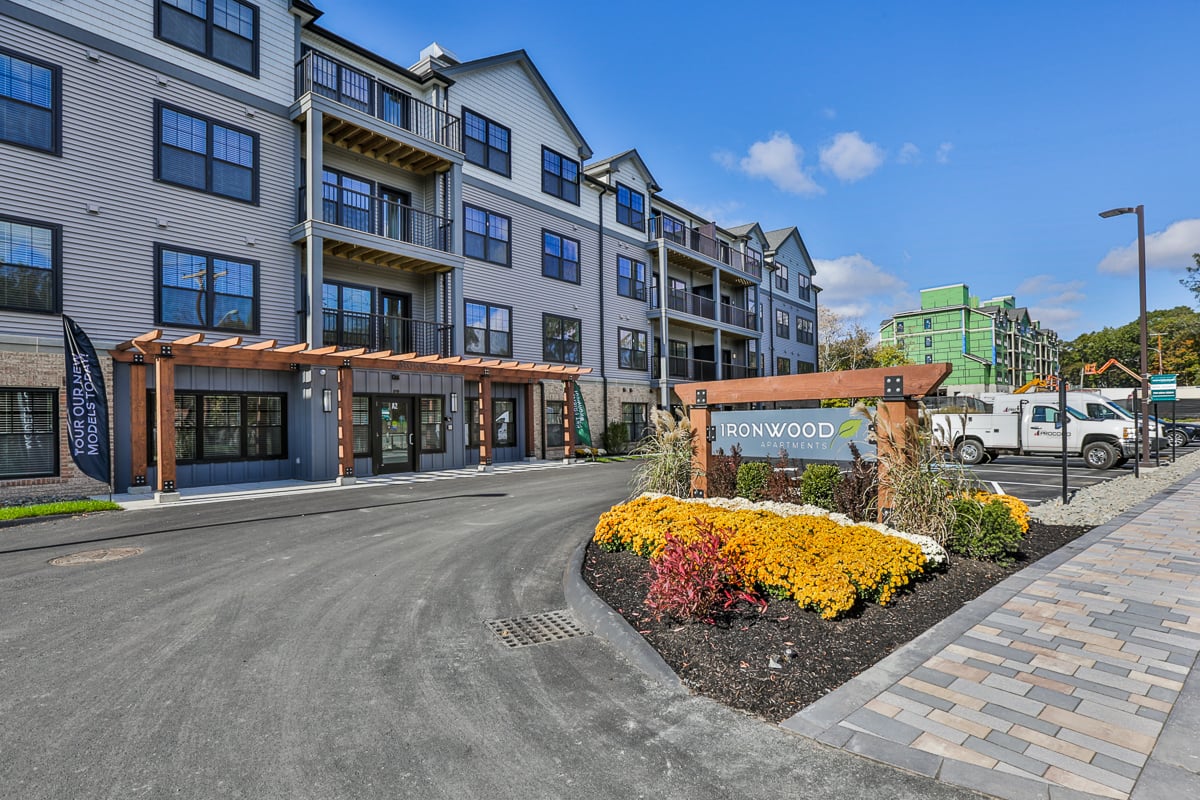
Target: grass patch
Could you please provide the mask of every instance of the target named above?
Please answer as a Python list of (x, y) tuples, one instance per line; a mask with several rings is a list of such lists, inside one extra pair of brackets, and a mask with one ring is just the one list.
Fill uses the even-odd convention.
[(109, 501), (95, 500), (78, 500), (19, 506), (4, 507), (0, 509), (0, 521), (24, 518), (69, 514), (77, 514), (97, 511), (120, 510), (120, 505)]

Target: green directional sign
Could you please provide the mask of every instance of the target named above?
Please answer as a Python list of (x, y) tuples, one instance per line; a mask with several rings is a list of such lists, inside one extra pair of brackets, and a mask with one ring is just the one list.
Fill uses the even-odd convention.
[(1171, 402), (1176, 400), (1177, 377), (1176, 374), (1149, 375), (1150, 391), (1150, 402)]

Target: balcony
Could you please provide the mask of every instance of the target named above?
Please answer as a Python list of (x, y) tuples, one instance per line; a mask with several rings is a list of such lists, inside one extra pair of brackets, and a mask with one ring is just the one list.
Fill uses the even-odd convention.
[(697, 230), (684, 227), (675, 220), (652, 215), (649, 220), (650, 239), (662, 239), (676, 246), (682, 251), (703, 256), (711, 262), (717, 262), (739, 273), (741, 278), (747, 282), (756, 284), (761, 280), (762, 272), (761, 260), (754, 258), (749, 259), (739, 250), (727, 243), (710, 237)]
[(757, 314), (749, 310), (731, 304), (721, 303), (721, 321), (726, 324), (753, 331), (758, 331), (758, 323)]
[[(717, 322), (718, 304), (713, 299), (681, 289), (672, 289), (668, 291), (667, 306), (669, 310)], [(758, 331), (757, 314), (749, 310), (727, 303), (719, 303), (720, 323), (752, 331)], [(657, 291), (651, 290), (650, 303), (651, 310), (658, 309), (660, 305), (660, 299)]]
[(293, 110), (293, 119), (303, 119), (309, 105), (321, 108), (324, 117), (322, 134), (324, 142), (424, 175), (448, 170), (453, 162), (461, 163), (461, 122), (459, 118), (318, 51), (308, 51), (296, 66), (296, 91), (299, 107)]
[[(675, 356), (668, 356), (668, 377), (672, 380), (697, 381), (710, 381), (716, 379), (716, 365), (715, 361)], [(722, 362), (722, 379), (732, 379), (754, 377), (758, 375), (757, 369), (750, 365)], [(652, 377), (658, 380), (661, 376), (660, 361), (656, 358), (652, 364)]]
[(343, 348), (355, 348), (364, 347), (372, 351), (389, 350), (395, 353), (415, 353), (419, 355), (436, 355), (445, 357), (452, 354), (452, 326), (400, 317), (324, 308), (324, 333), (323, 346), (337, 346)]

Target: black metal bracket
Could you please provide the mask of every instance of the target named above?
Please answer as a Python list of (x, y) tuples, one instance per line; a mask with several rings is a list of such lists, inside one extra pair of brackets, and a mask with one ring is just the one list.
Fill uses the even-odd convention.
[(694, 407), (707, 407), (707, 389), (698, 389), (696, 392)]
[(142, 487), (147, 485), (147, 479), (145, 475), (137, 475), (133, 477), (133, 485), (137, 487)]
[(175, 482), (173, 481), (167, 480), (163, 482), (163, 492), (174, 492), (176, 489)]
[(709, 443), (715, 441), (716, 437), (716, 426), (708, 426), (706, 432), (706, 439)]
[(145, 359), (144, 354), (140, 353), (136, 353), (133, 356), (132, 364), (144, 365)]
[(173, 352), (172, 345), (168, 344), (160, 345), (160, 356), (164, 357), (169, 358), (173, 357)]
[(354, 470), (353, 466), (347, 466), (343, 468), (343, 475), (348, 477), (354, 475)]
[(896, 401), (905, 399), (904, 390), (904, 380), (902, 375), (897, 375), (893, 376), (884, 376), (883, 400), (887, 401)]

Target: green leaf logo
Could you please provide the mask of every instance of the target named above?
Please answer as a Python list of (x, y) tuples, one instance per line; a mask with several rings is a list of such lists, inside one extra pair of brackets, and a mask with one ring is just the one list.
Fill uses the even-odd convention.
[(861, 427), (863, 421), (860, 419), (849, 419), (841, 424), (837, 432), (837, 438), (850, 439), (856, 435)]

